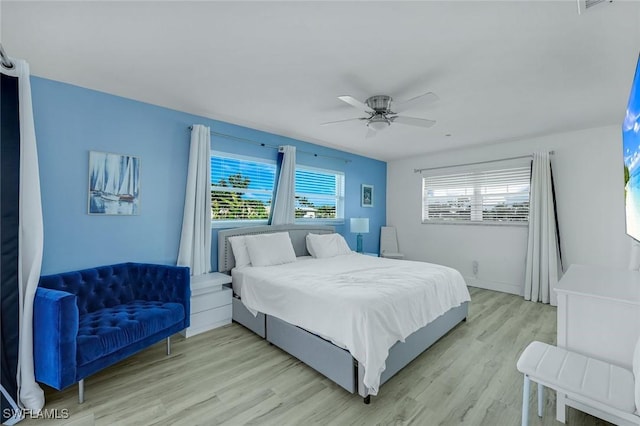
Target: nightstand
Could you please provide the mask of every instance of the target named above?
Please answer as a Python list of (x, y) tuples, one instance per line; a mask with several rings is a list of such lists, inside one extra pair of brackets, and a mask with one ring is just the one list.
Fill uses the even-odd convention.
[(232, 289), (226, 285), (232, 283), (232, 277), (226, 274), (215, 272), (191, 277), (191, 298), (190, 327), (180, 332), (187, 338), (204, 332), (231, 323), (232, 313)]

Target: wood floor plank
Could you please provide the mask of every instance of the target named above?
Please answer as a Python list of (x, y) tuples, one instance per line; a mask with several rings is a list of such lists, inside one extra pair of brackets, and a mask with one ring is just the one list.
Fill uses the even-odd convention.
[[(295, 425), (299, 424), (358, 425), (480, 425), (495, 426), (520, 424), (522, 377), (514, 367), (522, 350), (533, 340), (556, 344), (556, 309), (550, 306), (525, 301), (517, 296), (470, 287), (472, 299), (468, 321), (460, 324), (383, 386), (368, 406), (363, 403), (361, 397), (349, 393), (304, 364), (236, 323), (187, 339), (177, 335), (172, 338), (172, 355), (166, 356), (164, 343), (160, 343), (85, 380), (85, 404), (77, 404), (77, 385), (61, 392), (46, 387), (47, 409), (68, 409), (72, 416), (65, 422), (58, 420), (53, 425), (213, 425), (222, 424)], [(535, 385), (529, 398), (532, 425), (555, 425), (555, 394), (547, 389), (545, 397), (545, 416), (540, 420), (536, 415)], [(576, 410), (568, 409), (568, 422), (573, 425), (597, 426), (609, 424)], [(21, 425), (40, 425), (40, 420), (26, 419)]]

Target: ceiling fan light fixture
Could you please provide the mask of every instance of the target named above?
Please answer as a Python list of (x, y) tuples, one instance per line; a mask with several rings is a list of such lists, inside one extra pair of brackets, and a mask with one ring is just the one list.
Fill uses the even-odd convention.
[(390, 126), (390, 122), (386, 118), (380, 117), (373, 117), (366, 125), (376, 131), (380, 131), (385, 129)]

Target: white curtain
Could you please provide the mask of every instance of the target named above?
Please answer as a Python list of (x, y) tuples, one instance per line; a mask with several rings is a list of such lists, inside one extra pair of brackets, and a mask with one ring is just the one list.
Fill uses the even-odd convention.
[(525, 276), (525, 284), (524, 299), (536, 302), (550, 303), (556, 307), (557, 299), (554, 289), (558, 281), (560, 262), (560, 253), (557, 235), (557, 229), (554, 198), (549, 153), (534, 153), (533, 157), (530, 196), (530, 208), (528, 242)]
[(279, 146), (279, 151), (282, 155), (282, 157), (275, 196), (271, 213), (271, 219), (270, 224), (274, 225), (293, 224), (295, 220), (295, 177), (296, 155), (296, 148), (293, 146)]
[(3, 68), (2, 73), (18, 78), (20, 135), (20, 183), (18, 273), (19, 303), (19, 334), (17, 383), (19, 402), (23, 408), (36, 411), (42, 409), (45, 401), (43, 392), (35, 380), (33, 353), (33, 304), (41, 270), (44, 237), (38, 161), (32, 105), (29, 65), (25, 60), (12, 59), (15, 68), (8, 70)]
[(210, 144), (210, 128), (202, 125), (194, 125), (192, 129), (187, 181), (181, 237), (177, 265), (182, 266), (190, 266), (192, 275), (200, 275), (211, 271), (211, 221)]

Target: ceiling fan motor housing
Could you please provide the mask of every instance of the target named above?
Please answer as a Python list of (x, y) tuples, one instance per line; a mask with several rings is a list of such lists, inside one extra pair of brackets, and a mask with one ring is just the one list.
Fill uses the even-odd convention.
[(386, 114), (390, 113), (390, 106), (393, 99), (389, 96), (383, 95), (375, 95), (377, 96), (372, 96), (368, 98), (365, 102), (367, 106), (368, 106), (377, 113), (386, 113)]

